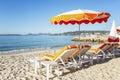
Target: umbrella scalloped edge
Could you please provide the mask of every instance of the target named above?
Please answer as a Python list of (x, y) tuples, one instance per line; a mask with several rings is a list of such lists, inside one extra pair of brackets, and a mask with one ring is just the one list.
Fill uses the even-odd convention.
[(58, 22), (56, 21), (55, 20), (53, 24), (57, 25), (58, 24), (62, 25), (63, 24), (67, 25), (68, 24), (73, 24), (71, 25), (78, 24), (82, 24), (82, 23), (86, 24), (90, 23), (95, 24), (93, 23), (99, 22), (97, 23), (107, 22), (107, 21), (109, 17), (105, 17), (107, 18), (98, 19), (90, 20), (92, 21), (86, 20), (79, 20), (81, 21), (76, 20), (72, 20), (66, 21), (62, 20)]
[[(80, 16), (82, 18), (76, 19), (71, 17), (71, 18), (68, 18), (68, 20), (65, 20), (66, 19), (65, 16), (63, 17), (63, 15), (60, 16), (56, 16), (52, 18), (51, 21), (52, 24), (55, 24), (56, 26), (58, 24), (61, 25), (61, 24), (64, 24), (67, 25), (67, 24), (72, 24), (73, 26), (74, 24), (81, 24), (84, 23), (84, 24), (92, 23), (93, 25), (94, 23), (98, 22), (98, 23), (107, 22), (108, 18), (110, 17), (110, 14), (106, 12), (101, 12), (101, 13), (98, 13), (98, 15), (95, 17), (89, 19), (89, 18), (91, 14), (87, 16), (83, 16), (83, 17)], [(57, 18), (59, 18), (57, 19)], [(78, 16), (78, 15), (77, 15)], [(64, 19), (65, 18), (65, 19)], [(80, 20), (79, 20), (80, 19)]]

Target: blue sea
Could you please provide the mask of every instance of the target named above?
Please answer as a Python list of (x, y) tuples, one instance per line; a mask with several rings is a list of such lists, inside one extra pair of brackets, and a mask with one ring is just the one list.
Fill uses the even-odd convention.
[(43, 48), (52, 47), (50, 48), (55, 47), (61, 47), (66, 45), (75, 44), (75, 42), (71, 41), (73, 37), (71, 36), (50, 36), (46, 35), (32, 36), (28, 35), (30, 36), (0, 36), (0, 51), (4, 51), (17, 50), (21, 49), (36, 48)]

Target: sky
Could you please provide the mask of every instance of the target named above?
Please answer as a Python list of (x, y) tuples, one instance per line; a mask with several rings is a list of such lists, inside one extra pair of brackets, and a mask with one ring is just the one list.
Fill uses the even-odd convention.
[(35, 33), (33, 34), (42, 33), (60, 33), (72, 31), (77, 31), (78, 29), (78, 25), (70, 25), (72, 24), (66, 25), (54, 25), (50, 23), (50, 19), (55, 16), (68, 11), (80, 9), (85, 10), (92, 10), (102, 12), (109, 12), (111, 15), (107, 23), (97, 24), (99, 23), (93, 24), (81, 24), (81, 25), (80, 29), (83, 30), (110, 30), (110, 29), (112, 25), (112, 21), (115, 20), (116, 24), (116, 26), (120, 26), (120, 9), (119, 11), (120, 0), (0, 0), (0, 34), (20, 34)]

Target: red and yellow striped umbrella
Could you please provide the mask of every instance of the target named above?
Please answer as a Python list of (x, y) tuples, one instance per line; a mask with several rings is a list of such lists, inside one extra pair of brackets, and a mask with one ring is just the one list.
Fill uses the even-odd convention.
[(99, 22), (97, 23), (107, 22), (107, 21), (110, 16), (110, 14), (106, 12), (98, 12), (90, 10), (82, 10), (78, 9), (80, 10), (75, 10), (67, 12), (61, 14), (51, 18), (51, 23), (54, 24), (61, 24), (59, 25), (63, 24), (67, 25), (68, 24), (74, 24), (72, 25), (76, 24), (80, 24), (79, 25), (83, 23), (87, 24), (90, 23), (95, 24), (93, 23)]

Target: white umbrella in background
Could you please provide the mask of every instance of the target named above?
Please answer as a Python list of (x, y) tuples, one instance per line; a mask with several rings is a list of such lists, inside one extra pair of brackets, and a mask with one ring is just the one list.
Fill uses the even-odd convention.
[(117, 32), (120, 39), (120, 26), (119, 26), (117, 27), (116, 28)]
[(113, 21), (110, 33), (108, 38), (108, 42), (119, 42), (119, 39), (116, 28), (115, 21), (113, 19)]

